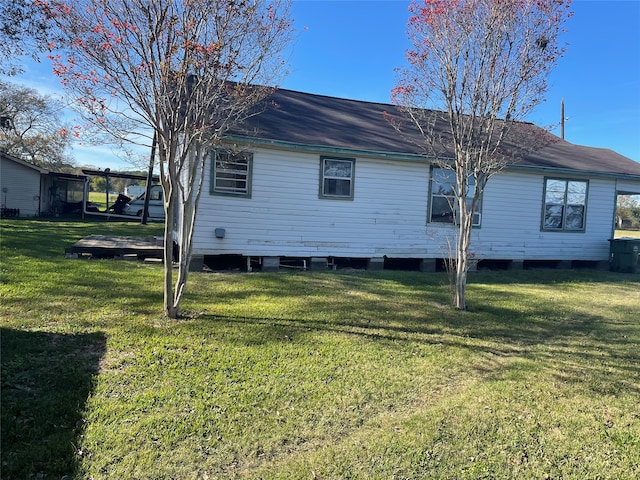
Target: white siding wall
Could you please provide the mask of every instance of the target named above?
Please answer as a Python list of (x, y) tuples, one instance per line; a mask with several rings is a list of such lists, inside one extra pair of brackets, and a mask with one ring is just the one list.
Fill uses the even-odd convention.
[[(196, 225), (194, 255), (238, 254), (247, 256), (334, 257), (353, 257), (440, 258), (448, 256), (449, 244), (454, 245), (457, 228), (451, 225), (427, 224), (429, 166), (423, 163), (390, 161), (356, 157), (354, 201), (319, 199), (320, 154), (262, 149), (255, 149), (253, 160), (252, 199), (209, 195), (210, 172), (208, 167)], [(607, 179), (589, 179), (586, 231), (569, 233), (540, 231), (544, 184), (543, 175), (509, 172), (493, 177), (488, 184), (483, 200), (482, 226), (473, 230), (472, 250), (477, 259), (536, 260), (607, 260), (613, 221), (616, 183)], [(215, 228), (225, 228), (225, 239), (215, 238)]]
[(40, 179), (41, 175), (39, 171), (20, 164), (8, 159), (3, 158), (0, 164), (0, 200), (4, 208), (20, 209), (20, 216), (37, 216), (40, 212)]
[[(254, 150), (253, 166), (252, 199), (209, 195), (209, 171), (205, 180), (198, 214), (194, 244), (194, 254), (240, 254), (254, 256), (342, 256), (346, 257), (421, 256), (426, 255), (425, 226), (428, 180), (428, 166), (398, 161), (392, 171), (384, 161), (356, 157), (354, 200), (319, 199), (320, 155), (262, 149)], [(225, 239), (215, 239), (214, 228), (225, 228)]]
[(635, 183), (628, 181), (617, 181), (617, 190), (620, 192), (625, 192), (625, 194), (629, 194), (640, 195), (640, 182), (635, 182)]
[[(607, 260), (609, 245), (608, 240), (611, 236), (614, 216), (615, 193), (615, 180), (589, 179), (586, 230), (582, 232), (557, 232), (541, 230), (544, 186), (544, 177), (540, 175), (508, 172), (495, 176), (490, 180), (483, 199), (482, 227), (474, 231), (474, 243), (472, 248), (479, 259), (545, 260)], [(553, 178), (565, 178), (562, 174)]]

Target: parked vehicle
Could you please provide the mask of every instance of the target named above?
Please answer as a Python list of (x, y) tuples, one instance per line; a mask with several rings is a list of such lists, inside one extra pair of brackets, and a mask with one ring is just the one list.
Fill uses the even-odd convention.
[[(162, 185), (153, 185), (151, 188), (148, 209), (148, 218), (164, 220), (165, 216)], [(143, 193), (127, 204), (124, 208), (123, 214), (130, 215), (141, 217), (143, 212), (145, 199), (145, 191)]]
[(128, 197), (134, 198), (144, 194), (146, 188), (145, 186), (137, 185), (130, 185), (125, 188), (125, 195), (130, 196)]

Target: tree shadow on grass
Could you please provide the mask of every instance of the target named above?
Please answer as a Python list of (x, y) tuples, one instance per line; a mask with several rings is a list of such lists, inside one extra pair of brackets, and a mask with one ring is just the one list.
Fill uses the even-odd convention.
[(106, 339), (104, 333), (60, 334), (0, 328), (0, 337), (2, 350), (1, 369), (1, 441), (2, 445), (1, 464), (2, 478), (7, 480), (32, 478), (49, 479), (72, 478), (77, 471), (79, 454), (76, 450), (83, 427), (83, 414), (86, 402), (93, 389), (94, 379), (105, 351)]
[[(360, 317), (350, 317), (325, 321), (299, 317), (289, 318), (237, 317), (218, 315), (201, 315), (201, 321), (239, 326), (236, 335), (226, 336), (224, 340), (240, 345), (257, 345), (294, 342), (320, 331), (356, 336), (397, 346), (403, 342), (434, 344), (469, 351), (476, 360), (465, 367), (487, 379), (501, 379), (510, 374), (512, 369), (522, 369), (524, 359), (534, 367), (548, 370), (562, 382), (583, 384), (598, 395), (610, 394), (623, 390), (640, 394), (640, 388), (629, 381), (640, 374), (638, 350), (633, 346), (639, 330), (635, 322), (611, 323), (605, 318), (579, 311), (558, 311), (558, 307), (541, 305), (536, 311), (540, 318), (535, 318), (512, 309), (494, 306), (483, 306), (481, 316), (471, 312), (457, 312), (450, 308), (444, 308), (436, 320), (429, 314), (420, 320), (395, 311), (393, 323), (378, 319), (368, 322), (365, 310)], [(316, 298), (313, 310), (330, 308)]]

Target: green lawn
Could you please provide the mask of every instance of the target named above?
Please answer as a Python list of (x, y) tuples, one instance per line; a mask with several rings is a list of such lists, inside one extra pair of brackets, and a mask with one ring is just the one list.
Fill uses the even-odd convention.
[(64, 247), (91, 233), (158, 235), (162, 226), (130, 223), (1, 220), (0, 306), (2, 353), (2, 479), (84, 479), (481, 479), (632, 479), (640, 476), (640, 275), (592, 271), (545, 270), (480, 272), (471, 275), (468, 290), (470, 312), (458, 312), (449, 307), (446, 275), (411, 272), (283, 272), (275, 274), (192, 273), (184, 306), (189, 319), (175, 322), (162, 318), (162, 266), (126, 261), (64, 259)]

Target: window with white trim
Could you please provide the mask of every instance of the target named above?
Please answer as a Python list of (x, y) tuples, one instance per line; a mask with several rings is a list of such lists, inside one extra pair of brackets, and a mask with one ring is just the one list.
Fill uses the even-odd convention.
[(211, 182), (211, 194), (251, 197), (251, 179), (253, 155), (249, 152), (235, 152), (223, 150), (213, 151)]
[(542, 227), (543, 230), (557, 231), (584, 231), (586, 222), (586, 209), (588, 186), (588, 181), (550, 178), (545, 178), (544, 205)]
[[(458, 202), (455, 195), (456, 181), (454, 171), (440, 168), (433, 168), (431, 175), (431, 195), (429, 221), (437, 223), (446, 223), (457, 224), (459, 216)], [(479, 201), (473, 214), (472, 226), (479, 226), (481, 222), (480, 202)], [(469, 208), (471, 207), (475, 180), (471, 177), (469, 179), (469, 191), (466, 201)]]
[(345, 158), (338, 158), (322, 156), (320, 160), (320, 176), (321, 180), (320, 187), (320, 197), (330, 199), (343, 199), (352, 200), (354, 196), (354, 181), (355, 159)]

